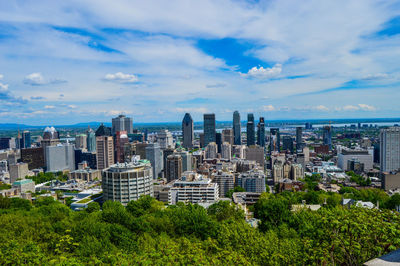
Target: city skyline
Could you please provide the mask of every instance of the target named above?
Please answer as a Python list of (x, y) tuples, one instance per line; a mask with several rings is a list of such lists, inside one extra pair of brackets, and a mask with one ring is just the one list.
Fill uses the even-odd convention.
[(37, 123), (45, 119), (50, 124), (70, 124), (89, 121), (106, 121), (122, 113), (132, 117), (138, 122), (162, 122), (179, 121), (186, 112), (191, 113), (195, 121), (200, 121), (203, 114), (213, 112), (220, 121), (229, 121), (235, 109), (242, 114), (253, 113), (257, 117), (263, 116), (267, 120), (284, 119), (365, 118), (400, 117), (400, 109), (396, 101), (400, 96), (400, 78), (398, 64), (400, 58), (399, 1), (336, 1), (332, 3), (305, 1), (300, 9), (290, 1), (217, 1), (192, 2), (170, 1), (167, 7), (158, 2), (115, 1), (111, 3), (87, 1), (60, 3), (49, 1), (3, 1), (0, 5), (1, 24), (0, 29), (0, 123)]

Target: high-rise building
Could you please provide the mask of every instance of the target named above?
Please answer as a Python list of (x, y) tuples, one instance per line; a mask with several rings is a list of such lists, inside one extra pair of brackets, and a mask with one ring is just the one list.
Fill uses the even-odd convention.
[(83, 134), (80, 134), (75, 137), (75, 147), (79, 149), (85, 149), (86, 151), (87, 147), (87, 135)]
[(204, 114), (204, 146), (207, 146), (209, 143), (214, 142), (215, 144), (216, 140), (216, 127), (215, 114)]
[(174, 155), (170, 155), (167, 157), (166, 166), (166, 176), (167, 182), (169, 182), (176, 179), (180, 179), (183, 171), (182, 168), (182, 156), (178, 154), (172, 154)]
[(215, 142), (212, 142), (208, 144), (205, 149), (205, 155), (206, 159), (214, 159), (218, 157), (217, 146)]
[(21, 149), (21, 161), (28, 164), (28, 167), (30, 170), (33, 169), (43, 168), (45, 166), (45, 162), (43, 149), (42, 147), (38, 147), (36, 148), (29, 148)]
[(169, 204), (175, 204), (178, 202), (193, 203), (191, 204), (200, 203), (213, 203), (219, 199), (219, 191), (218, 184), (211, 182), (211, 179), (206, 178), (196, 173), (192, 172), (183, 172), (181, 179), (175, 181), (173, 185), (169, 191)]
[(163, 130), (157, 133), (157, 142), (158, 142), (161, 149), (173, 148), (174, 147), (173, 142), (173, 137), (171, 133), (167, 130)]
[(47, 163), (46, 161), (48, 157), (46, 156), (47, 150), (46, 148), (49, 146), (55, 146), (59, 144), (60, 142), (59, 138), (59, 134), (55, 129), (54, 127), (46, 127), (43, 134), (43, 138), (41, 141), (41, 146), (43, 149), (45, 161), (46, 165)]
[(222, 144), (221, 157), (224, 159), (231, 160), (232, 148), (231, 144), (227, 142), (225, 142)]
[(189, 149), (193, 147), (194, 135), (194, 123), (192, 118), (190, 114), (188, 113), (186, 113), (183, 119), (182, 124), (182, 128), (183, 144), (182, 146), (187, 149)]
[(129, 140), (126, 131), (117, 131), (115, 135), (115, 143), (114, 147), (115, 151), (115, 162), (117, 162), (121, 163), (125, 162), (124, 153), (124, 148), (125, 144), (129, 142)]
[(181, 156), (182, 158), (182, 170), (183, 172), (188, 171), (192, 171), (192, 154), (190, 152), (183, 150), (179, 149), (175, 151), (174, 154), (177, 154)]
[(15, 138), (7, 137), (3, 137), (1, 138), (0, 139), (0, 150), (13, 149), (17, 148), (16, 147), (16, 142)]
[(23, 131), (22, 138), (22, 144), (21, 148), (30, 148), (31, 146), (31, 136), (30, 131)]
[(270, 131), (270, 150), (271, 152), (276, 151), (280, 152), (280, 137), (279, 128), (271, 128)]
[(112, 119), (112, 135), (115, 135), (117, 131), (126, 131), (128, 135), (133, 133), (133, 125), (132, 118), (126, 116), (121, 114), (117, 117)]
[(110, 127), (106, 127), (102, 122), (99, 127), (97, 129), (95, 133), (95, 135), (96, 137), (101, 136), (109, 136), (113, 135), (111, 133), (111, 129)]
[[(12, 184), (19, 179), (25, 179), (29, 172), (27, 163), (19, 163), (15, 164), (9, 165), (10, 183)], [(32, 192), (34, 192), (33, 190)]]
[(162, 151), (159, 146), (158, 143), (151, 143), (146, 146), (145, 151), (146, 155), (146, 159), (149, 160), (152, 166), (153, 170), (153, 178), (156, 179), (162, 175), (163, 165), (163, 158)]
[(129, 163), (117, 164), (112, 165), (107, 169), (103, 171), (102, 178), (103, 200), (105, 201), (109, 200), (121, 202), (123, 205), (127, 205), (129, 201), (136, 200), (143, 195), (148, 195), (153, 196), (153, 185), (152, 168), (150, 162), (146, 160), (141, 160)]
[(380, 168), (381, 172), (387, 172), (396, 171), (400, 169), (400, 127), (393, 127), (389, 128), (380, 130)]
[(222, 143), (227, 142), (231, 145), (234, 145), (234, 130), (230, 128), (226, 128), (228, 129), (223, 129), (222, 132)]
[(302, 130), (302, 127), (296, 127), (296, 149), (299, 153), (300, 149), (301, 151), (303, 147)]
[(79, 169), (79, 164), (85, 162), (86, 162), (87, 166), (92, 169), (97, 169), (97, 156), (96, 152), (87, 152), (83, 151), (80, 149), (75, 149), (75, 168), (78, 169)]
[(255, 139), (255, 132), (254, 115), (251, 113), (248, 114), (247, 125), (247, 146), (255, 145), (256, 144)]
[(257, 126), (257, 144), (262, 147), (265, 147), (265, 126), (264, 117), (260, 117), (259, 122)]
[(222, 145), (222, 134), (218, 132), (217, 134), (216, 132), (216, 139), (217, 149), (217, 153), (221, 153)]
[(235, 180), (234, 175), (230, 172), (225, 172), (219, 171), (217, 172), (212, 174), (212, 181), (213, 183), (217, 183), (219, 188), (219, 196), (224, 198), (229, 191), (234, 189), (234, 184)]
[(283, 136), (282, 141), (282, 150), (285, 151), (290, 151), (292, 154), (294, 150), (293, 139), (291, 136)]
[(254, 192), (261, 193), (266, 191), (265, 178), (263, 171), (257, 170), (250, 170), (249, 172), (243, 173), (240, 174), (237, 181), (238, 185), (246, 190), (246, 192)]
[(291, 179), (296, 181), (304, 178), (304, 169), (301, 164), (292, 164), (291, 167)]
[(96, 150), (96, 137), (95, 132), (91, 129), (90, 128), (87, 132), (87, 148), (88, 152), (95, 152)]
[(233, 114), (233, 122), (234, 140), (234, 144), (237, 145), (241, 145), (241, 126), (240, 113), (237, 111), (236, 110)]
[(49, 172), (57, 172), (67, 170), (71, 171), (75, 170), (75, 158), (74, 145), (66, 143), (68, 144), (59, 144), (55, 146), (46, 146), (46, 170)]
[(16, 149), (20, 149), (23, 148), (23, 139), (21, 135), (19, 130), (18, 129), (18, 134), (16, 139), (15, 140)]
[(101, 170), (109, 167), (114, 164), (115, 160), (114, 157), (114, 148), (113, 137), (111, 136), (97, 136), (96, 139), (97, 162), (97, 169)]
[(246, 147), (245, 152), (245, 159), (247, 160), (256, 161), (263, 169), (264, 167), (265, 161), (264, 152), (264, 148), (261, 147), (256, 145), (252, 145), (254, 146)]
[(333, 149), (332, 148), (332, 135), (331, 128), (332, 130), (331, 126), (324, 126), (323, 129), (323, 143), (324, 145), (328, 145), (329, 146), (329, 150)]
[(43, 134), (43, 139), (59, 139), (59, 134), (54, 127), (46, 127)]

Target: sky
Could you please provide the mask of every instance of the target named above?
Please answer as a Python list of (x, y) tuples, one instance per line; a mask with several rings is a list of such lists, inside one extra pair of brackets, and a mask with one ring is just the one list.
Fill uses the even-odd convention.
[(0, 123), (22, 123), (32, 125), (61, 125), (95, 121), (108, 121), (121, 113), (133, 117), (134, 122), (179, 122), (188, 111), (196, 121), (201, 121), (203, 113), (215, 113), (218, 121), (231, 120), (233, 111), (238, 110), (245, 121), (248, 112), (266, 119), (373, 118), (400, 117), (400, 1), (384, 0), (303, 0), (254, 1), (204, 0), (200, 1), (182, 0), (155, 1), (113, 0), (73, 0), (65, 1), (43, 0), (0, 1)]

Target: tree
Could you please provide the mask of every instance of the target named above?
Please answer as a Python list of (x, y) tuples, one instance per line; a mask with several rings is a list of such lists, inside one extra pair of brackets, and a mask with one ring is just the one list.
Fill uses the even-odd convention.
[(100, 206), (99, 203), (95, 202), (90, 202), (85, 210), (86, 212), (90, 213), (95, 212), (100, 210)]
[(287, 199), (278, 195), (270, 197), (267, 199), (264, 198), (259, 200), (255, 205), (255, 209), (254, 216), (261, 220), (260, 228), (263, 232), (271, 228), (276, 227), (290, 220), (292, 213), (291, 215), (290, 207), (289, 203)]
[(228, 198), (232, 198), (233, 193), (236, 192), (245, 192), (245, 189), (239, 186), (235, 186), (234, 189), (229, 190), (226, 194), (225, 196)]
[(207, 211), (208, 214), (214, 217), (219, 221), (227, 220), (230, 219), (237, 220), (244, 219), (244, 214), (243, 210), (239, 209), (233, 204), (229, 201), (217, 201), (219, 202), (215, 203), (208, 208)]

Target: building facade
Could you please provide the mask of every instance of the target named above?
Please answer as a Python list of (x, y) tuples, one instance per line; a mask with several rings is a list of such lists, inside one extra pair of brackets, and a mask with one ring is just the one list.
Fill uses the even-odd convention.
[(128, 117), (127, 117), (124, 115), (120, 115), (117, 117), (112, 119), (112, 127), (111, 132), (112, 130), (112, 135), (115, 135), (117, 131), (126, 131), (128, 135), (133, 133), (133, 123), (132, 118)]
[(187, 149), (191, 149), (193, 147), (194, 137), (194, 122), (190, 114), (188, 113), (186, 113), (183, 119), (182, 124), (182, 128), (183, 144), (182, 146)]
[(233, 114), (233, 124), (234, 140), (234, 144), (237, 145), (241, 145), (241, 124), (240, 113), (237, 111), (236, 110)]
[(204, 114), (204, 146), (206, 146), (210, 143), (212, 142), (216, 143), (216, 127), (215, 114)]
[(248, 114), (247, 123), (247, 133), (246, 131), (247, 137), (247, 146), (255, 145), (256, 144), (255, 139), (255, 132), (254, 115), (251, 113)]
[(382, 129), (380, 132), (380, 171), (385, 172), (397, 171), (400, 167), (400, 127), (392, 127), (387, 129)]
[(112, 165), (113, 165), (115, 161), (114, 156), (114, 148), (113, 137), (111, 136), (99, 136), (97, 137), (96, 138), (97, 164), (97, 169), (101, 170), (107, 168)]

